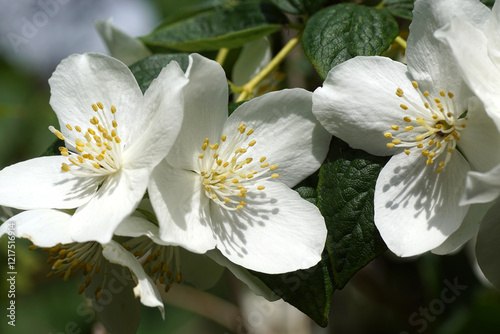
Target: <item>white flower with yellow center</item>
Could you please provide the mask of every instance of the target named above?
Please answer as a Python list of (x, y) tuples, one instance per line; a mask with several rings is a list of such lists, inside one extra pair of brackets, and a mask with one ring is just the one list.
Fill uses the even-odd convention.
[[(465, 0), (463, 6), (456, 6), (452, 0), (440, 1), (423, 0), (415, 2), (414, 19), (411, 25), (406, 54), (408, 66), (382, 57), (356, 57), (332, 69), (322, 88), (318, 88), (313, 95), (313, 111), (323, 126), (332, 134), (347, 142), (351, 147), (362, 149), (374, 155), (393, 155), (378, 177), (375, 190), (375, 223), (389, 249), (401, 256), (411, 256), (431, 250), (438, 253), (449, 253), (472, 237), (477, 228), (478, 213), (468, 206), (459, 206), (459, 201), (464, 191), (466, 174), (471, 170), (487, 170), (500, 162), (500, 151), (496, 148), (500, 142), (500, 135), (485, 112), (481, 103), (470, 92), (461, 78), (450, 50), (433, 37), (433, 32), (455, 16), (460, 16), (474, 25), (481, 25), (484, 13), (474, 9), (483, 5)], [(476, 11), (478, 15), (468, 15)]]
[(132, 73), (123, 63), (110, 57), (98, 54), (71, 55), (60, 63), (49, 82), (51, 89), (51, 104), (60, 122), (60, 130), (49, 128), (58, 138), (65, 141), (65, 147), (60, 147), (61, 156), (41, 157), (16, 164), (0, 170), (0, 205), (23, 209), (35, 209), (46, 208), (69, 209), (77, 208), (69, 226), (73, 240), (80, 242), (90, 241), (109, 242), (117, 225), (133, 211), (145, 193), (152, 169), (165, 157), (178, 134), (183, 114), (183, 99), (181, 91), (187, 80), (177, 63), (173, 62), (166, 67), (143, 95)]
[[(436, 37), (449, 45), (466, 82), (470, 88), (484, 104), (485, 108), (492, 120), (500, 131), (500, 2), (496, 1), (491, 11), (486, 6), (482, 5), (481, 11), (487, 13), (483, 18), (484, 26), (474, 26), (459, 16), (451, 21), (449, 25), (436, 32)], [(468, 204), (485, 203), (492, 206), (482, 221), (478, 234), (475, 248), (477, 260), (481, 270), (491, 283), (500, 289), (500, 264), (498, 260), (498, 254), (500, 250), (498, 239), (500, 232), (500, 225), (498, 219), (500, 212), (500, 163), (489, 170), (485, 171), (473, 171), (468, 174), (465, 193), (461, 204)], [(491, 151), (495, 154), (500, 150), (498, 146)]]
[[(70, 234), (71, 215), (56, 210), (41, 209), (21, 212), (8, 220), (0, 226), (0, 237), (11, 231), (15, 231), (15, 237), (28, 239), (35, 245), (31, 249), (41, 248), (49, 252), (47, 263), (53, 267), (48, 277), (56, 275), (66, 280), (78, 273), (83, 274), (82, 283), (78, 290), (80, 294), (84, 292), (91, 299), (100, 318), (111, 332), (128, 332), (131, 328), (138, 327), (140, 315), (140, 303), (150, 307), (158, 307), (164, 318), (164, 308), (159, 291), (153, 281), (146, 273), (137, 259), (121, 245), (112, 240), (108, 243), (103, 245), (96, 242), (75, 243)], [(124, 320), (122, 316), (125, 312), (129, 316)]]
[(225, 75), (219, 64), (195, 54), (190, 56), (190, 64), (186, 72), (189, 82), (185, 89), (185, 118), (180, 134), (168, 156), (153, 172), (148, 192), (159, 223), (161, 239), (169, 244), (181, 246), (195, 253), (204, 253), (217, 247), (225, 256), (235, 263), (247, 268), (268, 273), (280, 273), (311, 267), (320, 260), (326, 237), (326, 225), (317, 207), (304, 200), (290, 188), (318, 169), (327, 153), (330, 136), (319, 124), (311, 112), (311, 93), (300, 89), (287, 90), (266, 94), (243, 104), (228, 118), (227, 113), (228, 90)]

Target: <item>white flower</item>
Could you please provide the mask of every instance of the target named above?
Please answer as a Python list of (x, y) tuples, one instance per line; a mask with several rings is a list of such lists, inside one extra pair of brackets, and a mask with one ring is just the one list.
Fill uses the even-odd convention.
[(197, 253), (203, 253), (216, 247), (233, 262), (249, 269), (270, 273), (280, 273), (314, 266), (320, 259), (326, 237), (326, 229), (323, 217), (315, 206), (301, 198), (291, 187), (318, 169), (327, 152), (330, 136), (317, 122), (311, 112), (311, 93), (300, 89), (287, 90), (266, 94), (243, 104), (228, 118), (227, 113), (228, 92), (226, 78), (219, 64), (195, 54), (190, 56), (190, 64), (186, 72), (189, 82), (185, 90), (185, 118), (180, 134), (169, 155), (153, 172), (148, 192), (159, 222), (161, 239), (174, 245), (178, 245)]
[[(482, 26), (475, 26), (460, 17), (453, 20), (444, 28), (436, 32), (436, 37), (447, 43), (450, 47), (466, 82), (470, 88), (482, 101), (488, 114), (500, 130), (500, 13), (500, 2), (495, 2), (492, 11), (483, 6), (483, 11), (489, 12)], [(475, 247), (476, 257), (481, 270), (489, 281), (498, 288), (500, 288), (500, 264), (498, 260), (499, 249), (498, 238), (500, 234), (500, 227), (498, 220), (500, 209), (500, 164), (486, 171), (473, 171), (468, 174), (465, 193), (462, 200), (462, 204), (483, 203), (489, 203), (491, 208), (482, 220)], [(498, 144), (491, 152), (495, 154), (500, 151)], [(478, 145), (478, 150), (483, 144)]]
[[(15, 237), (29, 239), (34, 245), (48, 250), (51, 256), (48, 261), (52, 266), (52, 271), (48, 276), (58, 275), (66, 280), (81, 270), (85, 279), (77, 292), (81, 293), (85, 292), (92, 301), (101, 319), (109, 330), (122, 333), (129, 332), (120, 329), (138, 326), (139, 320), (139, 305), (135, 306), (139, 297), (142, 304), (151, 307), (158, 307), (164, 318), (164, 309), (160, 294), (152, 280), (146, 274), (138, 260), (129, 252), (119, 244), (112, 240), (108, 243), (103, 245), (96, 242), (75, 243), (69, 233), (70, 215), (61, 211), (45, 209), (23, 211), (11, 218), (0, 226), (0, 236), (15, 231)], [(137, 280), (134, 282), (128, 271), (121, 270), (127, 267)], [(125, 311), (128, 316), (125, 322), (122, 316)], [(118, 315), (121, 321), (116, 321)]]
[[(482, 101), (488, 114), (500, 130), (500, 34), (500, 5), (496, 2), (491, 13), (486, 6), (481, 5), (487, 13), (483, 26), (475, 26), (460, 17), (453, 20), (444, 28), (436, 32), (436, 36), (445, 42), (450, 46), (457, 61), (458, 69), (463, 73), (464, 79), (470, 88)], [(486, 173), (472, 172), (468, 176), (464, 204), (492, 202), (500, 193), (500, 164)]]
[(72, 217), (69, 227), (72, 239), (79, 242), (90, 241), (109, 242), (117, 225), (133, 211), (145, 193), (152, 169), (165, 157), (177, 136), (183, 115), (181, 89), (188, 82), (178, 64), (173, 62), (166, 66), (144, 95), (130, 71), (123, 63), (110, 57), (98, 54), (71, 55), (60, 63), (49, 82), (51, 89), (51, 104), (59, 119), (61, 132), (50, 126), (51, 131), (58, 137), (65, 140), (66, 147), (60, 147), (62, 156), (41, 157), (10, 166), (0, 171), (0, 205), (23, 209), (55, 208), (60, 209), (78, 208)]
[(411, 256), (431, 250), (437, 253), (448, 253), (460, 246), (476, 233), (482, 210), (457, 205), (464, 191), (466, 173), (471, 170), (486, 171), (500, 162), (500, 152), (497, 148), (500, 142), (500, 135), (485, 112), (481, 104), (470, 92), (461, 78), (449, 49), (433, 37), (433, 32), (455, 16), (461, 17), (474, 25), (480, 25), (487, 14), (480, 3), (473, 1), (465, 1), (458, 6), (452, 0), (440, 1), (416, 1), (406, 54), (408, 66), (380, 57), (356, 57), (332, 69), (322, 87), (313, 93), (313, 111), (320, 121), (331, 133), (347, 142), (354, 148), (359, 148), (376, 155), (393, 155), (381, 172), (377, 180), (374, 199), (375, 223), (388, 247), (399, 256)]

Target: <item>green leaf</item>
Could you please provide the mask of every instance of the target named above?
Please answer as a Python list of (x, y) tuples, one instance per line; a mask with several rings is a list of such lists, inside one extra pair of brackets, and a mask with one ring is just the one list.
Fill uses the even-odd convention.
[(328, 235), (320, 263), (309, 269), (278, 275), (269, 275), (252, 272), (279, 296), (309, 316), (321, 326), (327, 326), (331, 298), (335, 290), (343, 288), (353, 275), (371, 261), (385, 251), (386, 247), (374, 225), (373, 216), (373, 198), (376, 179), (387, 158), (376, 157), (359, 150), (354, 150), (338, 139), (333, 139), (328, 157), (320, 169), (317, 188), (301, 187), (297, 189), (300, 195), (307, 200), (312, 201), (317, 205), (325, 219)]
[(399, 31), (398, 24), (387, 9), (377, 10), (377, 9), (351, 3), (344, 3), (325, 8), (312, 16), (307, 23), (303, 37), (303, 46), (306, 54), (320, 76), (325, 79), (331, 68), (355, 56), (369, 56), (380, 55), (387, 49), (397, 36)]
[(319, 10), (321, 7), (327, 0), (272, 0), (270, 1), (283, 11), (292, 14), (296, 15), (305, 14), (312, 14)]
[(199, 14), (207, 11), (212, 10), (217, 7), (222, 6), (231, 1), (232, 0), (207, 0), (184, 7), (183, 6), (180, 10), (176, 10), (171, 13), (162, 21), (160, 25), (157, 29), (166, 26), (188, 19)]
[(183, 71), (186, 71), (189, 62), (188, 55), (181, 53), (175, 54), (159, 54), (148, 57), (131, 65), (130, 69), (138, 82), (142, 92), (144, 93), (147, 89), (153, 80), (158, 76), (162, 69), (172, 61), (178, 62)]
[(328, 230), (327, 249), (333, 270), (335, 281), (339, 288), (343, 287), (355, 273), (387, 249), (374, 224), (374, 210), (373, 206), (374, 190), (377, 178), (387, 158), (373, 156), (361, 150), (346, 149), (336, 157), (329, 157), (322, 166), (320, 170), (317, 190), (318, 194), (317, 204), (325, 219)]
[(247, 1), (231, 3), (208, 10), (180, 21), (163, 23), (150, 34), (140, 39), (148, 46), (155, 49), (160, 48), (188, 52), (197, 52), (205, 50), (216, 50), (222, 48), (234, 48), (239, 47), (250, 41), (281, 29), (281, 25), (287, 22), (286, 17), (273, 4), (263, 1), (252, 1)]
[(385, 8), (394, 16), (400, 17), (405, 19), (412, 20), (413, 16), (414, 0), (385, 0), (384, 4), (384, 8)]
[(316, 204), (317, 200), (317, 192), (315, 188), (313, 187), (303, 186), (296, 189), (295, 189), (299, 194), (302, 198), (314, 204)]

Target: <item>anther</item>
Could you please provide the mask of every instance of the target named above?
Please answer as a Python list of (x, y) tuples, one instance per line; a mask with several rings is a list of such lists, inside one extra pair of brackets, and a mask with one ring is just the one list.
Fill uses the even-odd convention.
[(61, 140), (65, 140), (65, 139), (61, 132), (53, 127), (54, 126), (49, 126), (49, 130)]

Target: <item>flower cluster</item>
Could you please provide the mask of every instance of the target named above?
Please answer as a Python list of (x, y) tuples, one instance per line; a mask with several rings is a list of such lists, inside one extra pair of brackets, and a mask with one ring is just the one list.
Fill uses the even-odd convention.
[[(500, 6), (497, 2), (491, 10), (478, 0), (424, 0), (415, 0), (404, 63), (382, 56), (356, 56), (330, 69), (322, 86), (311, 92), (299, 88), (277, 90), (277, 66), (307, 32), (296, 34), (273, 59), (269, 39), (262, 37), (244, 45), (232, 71), (234, 82), (229, 82), (221, 65), (230, 51), (223, 45), (214, 61), (195, 53), (166, 55), (183, 61), (170, 61), (151, 82), (137, 82), (128, 65), (152, 54), (141, 41), (133, 39), (111, 26), (111, 21), (97, 23), (110, 48), (125, 61), (95, 53), (69, 56), (61, 62), (50, 79), (51, 103), (60, 125), (48, 127), (57, 139), (59, 155), (38, 157), (3, 168), (0, 172), (0, 208), (13, 208), (5, 223), (0, 226), (0, 237), (15, 225), (15, 237), (27, 239), (46, 252), (51, 275), (66, 280), (76, 274), (83, 276), (78, 292), (87, 296), (96, 305), (110, 291), (116, 294), (100, 316), (106, 327), (115, 332), (132, 332), (137, 329), (140, 303), (164, 311), (162, 296), (174, 285), (186, 282), (204, 289), (216, 283), (225, 266), (260, 293), (276, 296), (250, 272), (278, 274), (310, 268), (321, 261), (327, 238), (325, 219), (317, 206), (292, 189), (320, 168), (330, 149), (329, 160), (337, 148), (329, 145), (332, 135), (370, 154), (389, 157), (376, 180), (372, 218), (386, 246), (399, 257), (410, 257), (430, 251), (437, 254), (451, 254), (477, 235), (476, 256), (484, 275), (500, 288), (500, 265), (495, 257), (500, 251), (496, 238), (500, 231), (497, 219), (500, 208)], [(126, 325), (114, 321), (113, 313), (125, 311), (132, 316)], [(326, 201), (319, 189), (326, 177), (319, 172), (317, 203)], [(333, 231), (328, 246), (345, 237)], [(321, 208), (327, 219), (333, 217), (327, 203)], [(234, 98), (237, 108), (228, 113), (228, 100)], [(330, 14), (358, 4), (329, 8)], [(343, 285), (334, 278), (324, 284)], [(191, 42), (182, 46), (187, 49), (196, 47)], [(328, 267), (328, 274), (342, 274)], [(330, 253), (330, 267), (336, 261)], [(302, 18), (313, 20), (309, 12)], [(331, 234), (335, 223), (327, 227)]]
[[(324, 219), (316, 206), (303, 199), (291, 188), (319, 168), (328, 150), (330, 134), (322, 128), (312, 113), (312, 94), (300, 88), (270, 93), (243, 104), (228, 117), (228, 91), (225, 73), (218, 63), (196, 54), (191, 55), (186, 73), (174, 60), (166, 66), (143, 95), (130, 69), (118, 60), (105, 55), (89, 53), (71, 56), (61, 62), (50, 79), (51, 95), (50, 103), (59, 118), (59, 129), (51, 125), (49, 129), (61, 142), (60, 155), (36, 158), (4, 168), (0, 173), (0, 205), (23, 210), (0, 227), (0, 234), (6, 234), (6, 227), (15, 224), (17, 237), (29, 239), (34, 245), (48, 251), (48, 263), (53, 267), (49, 276), (57, 275), (65, 280), (81, 271), (83, 278), (79, 293), (85, 292), (96, 303), (113, 282), (110, 278), (119, 265), (129, 269), (128, 278), (137, 285), (132, 292), (125, 288), (122, 297), (113, 299), (113, 306), (134, 305), (136, 295), (144, 305), (159, 307), (163, 314), (163, 304), (155, 281), (167, 291), (173, 283), (200, 281), (200, 274), (187, 277), (182, 271), (195, 272), (188, 267), (204, 268), (203, 283), (217, 281), (222, 269), (204, 254), (220, 252), (232, 263), (255, 271), (274, 274), (309, 268), (320, 261), (326, 238)], [(107, 327), (119, 331), (113, 323)], [(214, 255), (221, 264), (220, 256)]]
[(313, 111), (323, 126), (332, 134), (346, 141), (352, 146), (376, 155), (392, 155), (378, 177), (375, 190), (375, 223), (389, 249), (400, 256), (413, 256), (429, 251), (439, 254), (451, 253), (479, 233), (476, 250), (478, 261), (483, 271), (491, 282), (500, 287), (499, 265), (492, 254), (498, 254), (498, 245), (494, 240), (499, 231), (496, 222), (499, 201), (488, 211), (500, 193), (500, 100), (498, 93), (500, 62), (497, 58), (500, 46), (498, 37), (500, 6), (497, 2), (492, 11), (478, 1), (461, 1), (459, 6), (455, 1), (422, 1), (416, 1), (406, 51), (407, 65), (382, 57), (357, 57), (341, 64), (330, 71), (322, 87), (315, 90), (313, 98)]

